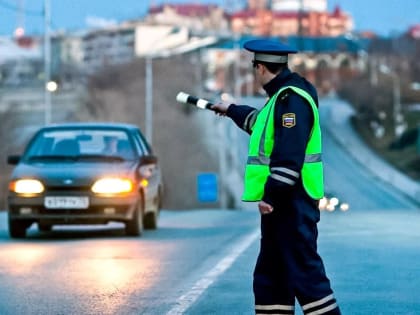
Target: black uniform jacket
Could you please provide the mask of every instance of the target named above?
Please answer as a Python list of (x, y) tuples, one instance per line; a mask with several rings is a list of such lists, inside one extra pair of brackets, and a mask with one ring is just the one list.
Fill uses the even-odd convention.
[[(274, 143), (273, 150), (270, 157), (270, 175), (265, 185), (264, 194), (262, 200), (274, 206), (279, 198), (290, 196), (291, 190), (299, 189), (303, 191), (301, 179), (301, 171), (304, 161), (306, 146), (309, 139), (314, 119), (311, 107), (305, 99), (288, 88), (278, 96), (275, 106), (274, 119)], [(315, 88), (305, 79), (296, 73), (292, 73), (289, 69), (285, 69), (263, 87), (270, 98), (282, 87), (291, 85), (304, 89), (311, 95), (318, 106), (318, 98)], [(255, 121), (258, 110), (253, 107), (245, 105), (238, 105), (232, 104), (228, 109), (227, 114), (238, 126), (250, 134), (250, 129)]]

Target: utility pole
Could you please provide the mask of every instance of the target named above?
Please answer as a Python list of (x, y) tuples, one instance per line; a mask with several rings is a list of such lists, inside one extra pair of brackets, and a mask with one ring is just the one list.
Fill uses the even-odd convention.
[(24, 0), (19, 0), (19, 9), (17, 15), (17, 22), (16, 27), (14, 32), (14, 36), (17, 38), (21, 37), (25, 35), (25, 7)]
[(196, 90), (196, 95), (202, 96), (203, 92), (203, 77), (201, 61), (202, 59), (202, 49), (200, 48), (196, 50), (198, 51), (197, 52), (194, 57), (193, 62), (195, 70)]
[(394, 130), (394, 134), (396, 137), (400, 136), (402, 132), (404, 132), (406, 125), (404, 121), (404, 116), (402, 115), (401, 100), (401, 95), (400, 78), (397, 72), (386, 65), (381, 63), (379, 70), (383, 73), (389, 75), (392, 81), (393, 107)]
[(401, 105), (401, 92), (400, 79), (398, 74), (394, 71), (391, 75), (392, 75), (393, 85), (393, 107), (394, 125), (395, 123), (394, 129), (394, 133), (396, 137), (399, 137), (403, 132), (405, 128), (404, 125), (404, 118), (402, 114)]
[(420, 156), (420, 122), (417, 127), (417, 152)]
[(303, 49), (303, 44), (302, 46), (303, 40), (303, 28), (302, 24), (303, 14), (303, 0), (299, 0), (298, 19), (298, 51), (302, 51)]
[(149, 53), (145, 59), (145, 76), (146, 74), (145, 83), (145, 128), (146, 138), (152, 146), (153, 128), (153, 57)]
[(51, 124), (51, 91), (47, 90), (47, 85), (50, 80), (51, 74), (51, 52), (50, 33), (51, 17), (50, 4), (50, 0), (44, 0), (44, 95), (45, 103), (44, 105), (45, 125)]
[(377, 64), (377, 61), (373, 54), (370, 54), (368, 59), (368, 63), (370, 72), (370, 82), (371, 86), (377, 86), (378, 84)]

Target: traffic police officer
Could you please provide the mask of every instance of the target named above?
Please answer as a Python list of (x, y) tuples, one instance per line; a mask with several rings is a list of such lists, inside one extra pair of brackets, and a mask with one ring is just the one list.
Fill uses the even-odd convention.
[(261, 238), (260, 251), (255, 268), (253, 284), (256, 314), (294, 314), (295, 302), (296, 298), (305, 314), (341, 314), (326, 274), (322, 260), (317, 251), (317, 223), (320, 218), (318, 202), (323, 196), (323, 173), (321, 157), (321, 135), (318, 111), (318, 100), (316, 90), (307, 80), (296, 73), (292, 73), (287, 66), (288, 54), (297, 53), (294, 49), (280, 42), (262, 39), (246, 41), (244, 48), (254, 53), (253, 65), (256, 79), (262, 86), (270, 98), (261, 110), (245, 105), (238, 105), (220, 102), (211, 107), (222, 116), (227, 115), (241, 128), (250, 134), (249, 152), (245, 175), (243, 201), (257, 201), (261, 217)]

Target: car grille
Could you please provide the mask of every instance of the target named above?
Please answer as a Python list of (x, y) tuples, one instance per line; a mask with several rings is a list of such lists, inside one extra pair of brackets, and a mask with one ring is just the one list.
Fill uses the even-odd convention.
[(44, 188), (47, 193), (50, 192), (56, 192), (71, 191), (90, 192), (90, 186), (48, 186)]

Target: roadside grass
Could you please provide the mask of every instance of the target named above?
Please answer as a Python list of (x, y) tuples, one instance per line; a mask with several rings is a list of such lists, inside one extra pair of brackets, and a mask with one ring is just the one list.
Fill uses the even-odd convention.
[[(369, 128), (367, 128), (368, 124), (366, 120), (355, 117), (352, 121), (354, 127), (369, 147), (370, 147), (381, 157), (403, 173), (407, 175), (411, 178), (418, 181), (420, 180), (420, 148), (419, 131), (420, 113), (417, 112), (406, 115), (407, 129), (399, 138), (395, 138), (392, 131), (394, 127), (390, 124), (385, 125), (385, 129), (388, 130), (383, 137), (379, 138), (375, 136), (374, 132)], [(412, 133), (415, 136), (405, 136)]]

